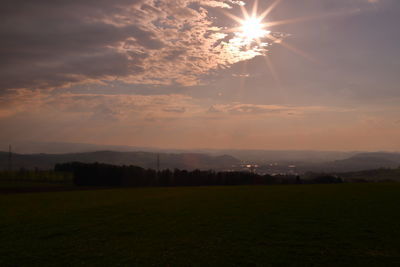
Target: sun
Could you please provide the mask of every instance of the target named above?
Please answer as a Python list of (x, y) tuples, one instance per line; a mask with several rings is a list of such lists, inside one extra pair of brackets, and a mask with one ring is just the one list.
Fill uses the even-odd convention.
[(256, 40), (269, 34), (271, 32), (265, 29), (266, 25), (262, 22), (262, 18), (256, 17), (250, 17), (241, 21), (241, 26), (239, 29), (239, 34), (243, 36), (245, 38), (250, 41)]
[(249, 45), (258, 44), (260, 45), (266, 42), (262, 41), (268, 39), (271, 32), (267, 29), (269, 25), (265, 20), (268, 15), (277, 4), (280, 0), (275, 0), (275, 3), (260, 14), (258, 12), (258, 0), (255, 0), (253, 7), (251, 12), (248, 12), (244, 6), (240, 6), (243, 16), (239, 17), (229, 12), (224, 12), (224, 14), (231, 18), (239, 24), (239, 26), (231, 28), (229, 31), (234, 33), (236, 38), (236, 43), (249, 47)]
[(226, 51), (225, 55), (232, 64), (237, 62), (249, 60), (261, 55), (265, 60), (268, 68), (277, 84), (281, 84), (280, 78), (268, 56), (270, 51), (269, 47), (274, 44), (278, 44), (299, 55), (312, 62), (319, 62), (314, 57), (298, 48), (291, 45), (284, 41), (285, 38), (290, 36), (290, 34), (274, 31), (273, 28), (279, 25), (297, 23), (322, 18), (328, 16), (337, 15), (342, 13), (333, 13), (321, 14), (317, 16), (300, 17), (275, 21), (271, 21), (269, 14), (284, 0), (270, 0), (271, 4), (264, 10), (259, 11), (259, 0), (253, 0), (253, 6), (251, 10), (246, 9), (244, 1), (231, 1), (234, 2), (240, 2), (241, 15), (236, 15), (238, 9), (230, 12), (223, 10), (222, 13), (237, 23), (229, 27), (224, 27), (221, 37), (230, 39), (226, 42), (223, 42)]

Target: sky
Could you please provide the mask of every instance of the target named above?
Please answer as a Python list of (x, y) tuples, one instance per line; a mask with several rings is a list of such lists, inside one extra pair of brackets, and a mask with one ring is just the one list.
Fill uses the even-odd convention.
[[(325, 150), (400, 150), (400, 0), (262, 0), (258, 1), (212, 0), (3, 0), (0, 7), (0, 140), (5, 143), (26, 141), (43, 142), (67, 142), (183, 149), (208, 148), (222, 149)], [(245, 27), (247, 13), (260, 23)]]

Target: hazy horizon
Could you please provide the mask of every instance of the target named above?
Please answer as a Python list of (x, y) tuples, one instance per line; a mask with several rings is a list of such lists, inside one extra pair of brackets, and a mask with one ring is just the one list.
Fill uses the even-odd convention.
[(13, 153), (27, 154), (44, 153), (54, 153), (58, 154), (103, 151), (128, 152), (151, 152), (174, 153), (213, 153), (220, 152), (220, 153), (232, 151), (239, 152), (289, 152), (306, 152), (339, 153), (373, 153), (377, 152), (400, 153), (398, 150), (321, 150), (299, 149), (263, 149), (259, 148), (257, 149), (223, 148), (212, 148), (208, 147), (192, 148), (159, 147), (151, 146), (133, 146), (113, 144), (109, 145), (105, 144), (83, 143), (63, 142), (43, 142), (21, 141), (14, 143), (7, 144), (5, 143), (0, 143), (1, 148), (0, 151), (8, 152), (10, 144)]

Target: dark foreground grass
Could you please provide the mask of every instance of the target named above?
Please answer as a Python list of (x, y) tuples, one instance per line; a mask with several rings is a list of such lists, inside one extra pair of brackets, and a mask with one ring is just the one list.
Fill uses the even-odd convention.
[(0, 195), (0, 266), (179, 266), (400, 266), (400, 184), (344, 184), (338, 185), (266, 186), (119, 189), (106, 190)]
[(34, 189), (46, 187), (46, 188), (53, 187), (71, 187), (75, 186), (71, 183), (62, 183), (46, 182), (38, 181), (40, 182), (32, 181), (5, 181), (0, 180), (0, 193), (5, 190), (10, 189), (19, 189), (24, 188), (34, 190)]

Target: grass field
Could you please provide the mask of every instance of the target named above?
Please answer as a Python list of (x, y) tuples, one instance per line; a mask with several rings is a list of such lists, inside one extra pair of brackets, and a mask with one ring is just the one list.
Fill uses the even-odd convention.
[(341, 184), (334, 185), (264, 186), (106, 189), (108, 190), (13, 194), (0, 195), (0, 266), (301, 266), (400, 266), (400, 184)]

